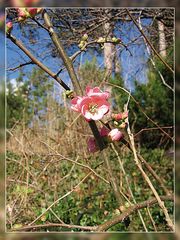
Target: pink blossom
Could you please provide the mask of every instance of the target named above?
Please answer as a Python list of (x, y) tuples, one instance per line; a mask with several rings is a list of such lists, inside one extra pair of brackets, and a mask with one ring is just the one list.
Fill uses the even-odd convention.
[(72, 110), (77, 112), (81, 112), (80, 104), (83, 98), (79, 96), (76, 97), (71, 100), (71, 108)]
[(108, 135), (110, 131), (107, 127), (103, 126), (100, 130), (100, 135), (103, 137), (109, 136)]
[(89, 152), (92, 152), (93, 153), (98, 151), (99, 150), (97, 145), (96, 142), (96, 141), (94, 137), (90, 137), (87, 142)]
[(103, 116), (109, 111), (110, 105), (106, 100), (104, 97), (100, 96), (93, 96), (91, 97), (85, 97), (80, 100), (79, 105), (77, 101), (77, 104), (78, 106), (81, 111), (82, 115), (88, 120), (98, 120), (102, 119)]
[(108, 135), (112, 141), (118, 141), (123, 138), (123, 134), (116, 128), (114, 129), (112, 129), (109, 133)]
[(92, 88), (88, 86), (86, 88), (86, 94), (88, 97), (97, 96), (107, 99), (109, 98), (110, 94), (108, 91), (102, 92), (99, 87), (96, 87)]
[(71, 109), (74, 111), (79, 112), (84, 116), (87, 121), (94, 120), (99, 120), (109, 111), (110, 105), (107, 100), (108, 96), (109, 98), (109, 94), (106, 90), (106, 92), (102, 92), (98, 87), (93, 88), (87, 87), (86, 90), (86, 96), (81, 97), (79, 96), (78, 96), (71, 100)]

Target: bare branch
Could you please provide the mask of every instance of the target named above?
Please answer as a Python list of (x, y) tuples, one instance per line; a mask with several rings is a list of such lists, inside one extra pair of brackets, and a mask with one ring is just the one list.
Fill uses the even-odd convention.
[(129, 124), (128, 117), (126, 121), (127, 123), (127, 132), (129, 136), (130, 144), (131, 142), (131, 147), (133, 152), (135, 164), (136, 164), (142, 175), (152, 191), (157, 200), (158, 203), (160, 207), (163, 211), (168, 225), (171, 230), (173, 231), (175, 230), (174, 225), (168, 213), (168, 211), (164, 204), (164, 203), (161, 199), (158, 193), (154, 187), (151, 181), (143, 169), (141, 163), (139, 161), (136, 149), (135, 147), (134, 136), (131, 131)]
[[(149, 207), (157, 203), (157, 199), (155, 198), (151, 198), (153, 199), (150, 199), (141, 203), (136, 204), (130, 207), (121, 214), (120, 215), (115, 217), (115, 218), (109, 220), (102, 224), (97, 227), (97, 231), (101, 232), (104, 231), (108, 230), (111, 227), (123, 221), (133, 213), (140, 209), (147, 207)], [(173, 201), (174, 199), (172, 195), (170, 196), (160, 196), (160, 198), (164, 201)]]
[(150, 121), (160, 130), (169, 138), (174, 142), (174, 138), (172, 137), (165, 131), (155, 122), (146, 114), (142, 108), (137, 100), (132, 96), (128, 90), (124, 88), (114, 84), (108, 83), (105, 84), (116, 87), (122, 90), (128, 94), (137, 105), (139, 108), (149, 121)]
[(34, 56), (22, 43), (13, 36), (9, 34), (6, 36), (17, 46), (32, 60), (32, 62), (38, 66), (47, 73), (53, 78), (66, 90), (70, 90), (70, 88), (63, 82), (64, 81), (55, 75), (57, 74), (55, 74), (47, 67)]
[(14, 71), (22, 67), (32, 64), (34, 64), (33, 61), (28, 61), (30, 62), (23, 63), (13, 68), (8, 68), (7, 71)]
[(153, 51), (157, 56), (169, 70), (173, 73), (174, 73), (174, 70), (168, 65), (169, 64), (165, 62), (163, 58), (162, 58), (160, 54), (158, 54), (158, 53), (154, 47), (151, 43), (150, 41), (141, 29), (140, 29), (138, 24), (134, 18), (131, 14), (129, 10), (127, 8), (126, 11), (128, 15), (132, 20), (138, 29), (141, 33), (144, 38), (149, 45)]
[(75, 225), (71, 224), (59, 223), (49, 223), (47, 224), (43, 224), (28, 226), (23, 226), (25, 227), (11, 229), (10, 232), (14, 232), (19, 231), (17, 232), (21, 231), (22, 232), (30, 230), (34, 230), (40, 228), (45, 228), (58, 227), (62, 228), (75, 229), (73, 228), (84, 230), (91, 231), (95, 231), (96, 229), (96, 227), (86, 226)]

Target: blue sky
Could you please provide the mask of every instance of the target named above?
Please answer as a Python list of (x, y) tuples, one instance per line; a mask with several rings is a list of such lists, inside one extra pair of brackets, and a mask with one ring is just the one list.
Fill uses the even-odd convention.
[[(140, 82), (143, 83), (147, 82), (147, 62), (148, 58), (146, 49), (142, 37), (139, 43), (133, 44), (128, 47), (132, 54), (130, 57), (130, 53), (121, 47), (117, 46), (121, 52), (120, 58), (121, 70), (122, 68), (121, 76), (122, 76), (126, 86), (128, 89), (133, 90), (134, 86), (134, 81), (135, 79)], [(12, 33), (26, 45), (38, 57), (48, 51), (44, 44), (50, 43), (49, 35), (43, 30), (38, 30), (40, 35), (37, 34), (36, 39), (38, 43), (33, 46), (28, 43), (26, 39), (21, 32), (17, 23), (14, 28)], [(7, 68), (12, 67), (18, 66), (19, 64), (31, 60), (9, 40), (7, 40)], [(131, 27), (129, 31), (130, 23), (124, 23), (121, 27), (122, 32), (116, 30), (115, 34), (118, 38), (119, 36), (125, 44), (129, 43), (133, 39), (137, 38), (140, 34), (135, 26), (131, 22)], [(57, 72), (61, 66), (59, 58), (44, 58), (43, 63), (49, 67), (53, 72)], [(83, 63), (86, 60), (91, 60), (94, 56), (87, 51), (87, 52), (78, 58), (77, 57), (76, 63), (80, 62), (80, 57), (83, 57)], [(60, 76), (70, 87), (71, 84), (67, 72), (63, 71)], [(14, 79), (18, 77), (19, 71), (7, 72), (8, 79)], [(97, 66), (102, 68), (104, 67), (103, 60), (103, 53), (97, 57)], [(24, 72), (31, 72), (33, 65), (28, 66), (24, 67)], [(149, 25), (152, 20), (142, 20), (142, 25)], [(43, 40), (39, 45), (39, 35)], [(59, 91), (59, 86), (57, 86), (57, 90)], [(4, 51), (1, 47), (0, 51)], [(75, 51), (79, 50), (77, 48)]]

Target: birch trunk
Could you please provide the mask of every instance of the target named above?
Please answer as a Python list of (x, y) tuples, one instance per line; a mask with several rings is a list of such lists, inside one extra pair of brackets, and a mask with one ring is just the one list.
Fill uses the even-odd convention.
[[(114, 50), (114, 45), (111, 43), (105, 43), (104, 46), (104, 67), (105, 65), (107, 80), (111, 75), (113, 70)], [(104, 24), (104, 29), (105, 35), (107, 39), (112, 37), (112, 32), (113, 28), (111, 24), (108, 22)]]
[(165, 37), (164, 24), (160, 21), (158, 21), (158, 25), (159, 41), (159, 52), (162, 57), (166, 57), (167, 53), (166, 55), (166, 41)]

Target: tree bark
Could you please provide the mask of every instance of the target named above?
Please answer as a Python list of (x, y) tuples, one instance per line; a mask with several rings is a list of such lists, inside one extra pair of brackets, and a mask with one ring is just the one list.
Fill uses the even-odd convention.
[(164, 24), (160, 21), (158, 21), (158, 25), (159, 41), (159, 52), (161, 56), (165, 58), (167, 54), (166, 51), (166, 41), (165, 37)]
[[(107, 75), (106, 79), (108, 79), (112, 73), (113, 69), (114, 55), (115, 57), (114, 52), (114, 45), (111, 43), (104, 43), (104, 64), (106, 71), (106, 77)], [(111, 38), (113, 34), (113, 27), (112, 23), (108, 22), (107, 21), (104, 25), (104, 31), (106, 39)], [(106, 10), (106, 12), (109, 18), (110, 16), (111, 18), (111, 13), (112, 12), (108, 13), (109, 10)]]

